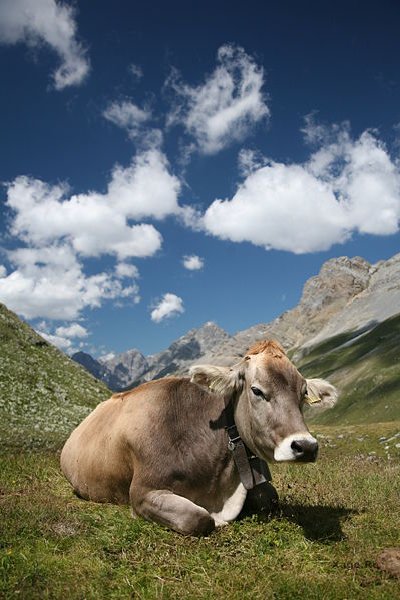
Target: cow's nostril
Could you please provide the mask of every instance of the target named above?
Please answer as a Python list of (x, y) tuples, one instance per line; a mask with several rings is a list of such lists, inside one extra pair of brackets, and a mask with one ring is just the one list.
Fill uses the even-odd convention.
[(316, 460), (318, 452), (318, 444), (316, 440), (305, 439), (301, 440), (294, 440), (291, 444), (291, 448), (294, 454), (294, 459), (304, 462), (312, 462)]
[(301, 444), (297, 441), (293, 441), (291, 444), (291, 447), (294, 452), (300, 455), (301, 454), (303, 454), (304, 450)]

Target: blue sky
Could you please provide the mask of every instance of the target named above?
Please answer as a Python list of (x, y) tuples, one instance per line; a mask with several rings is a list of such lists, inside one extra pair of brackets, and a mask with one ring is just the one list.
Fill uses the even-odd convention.
[(126, 0), (64, 3), (53, 0), (0, 0), (0, 145), (1, 215), (0, 300), (66, 351), (82, 349), (96, 355), (137, 347), (146, 354), (159, 351), (188, 330), (212, 319), (230, 333), (270, 320), (298, 303), (305, 280), (316, 273), (329, 257), (361, 255), (373, 263), (399, 252), (400, 184), (400, 120), (399, 39), (400, 8), (397, 2), (282, 2), (278, 3), (174, 2), (133, 3)]

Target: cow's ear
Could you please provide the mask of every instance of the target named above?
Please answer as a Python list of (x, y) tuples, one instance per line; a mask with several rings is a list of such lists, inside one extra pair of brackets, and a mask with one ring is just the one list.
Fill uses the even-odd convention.
[(222, 395), (229, 395), (240, 389), (242, 385), (243, 377), (241, 374), (241, 369), (238, 367), (225, 367), (209, 365), (195, 365), (190, 368), (189, 372), (192, 382), (199, 384), (208, 388), (214, 393)]
[(338, 392), (336, 388), (327, 381), (322, 379), (306, 379), (307, 387), (307, 394), (305, 398), (305, 402), (313, 406), (314, 405), (322, 408), (329, 408), (334, 406), (338, 398)]

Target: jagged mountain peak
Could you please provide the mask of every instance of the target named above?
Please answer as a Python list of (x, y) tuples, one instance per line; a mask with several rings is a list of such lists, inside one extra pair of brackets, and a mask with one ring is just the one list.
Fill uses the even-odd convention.
[(313, 311), (326, 305), (333, 302), (340, 303), (345, 303), (352, 297), (364, 290), (368, 285), (370, 279), (372, 266), (365, 259), (358, 257), (350, 258), (343, 256), (342, 257), (330, 259), (323, 264), (318, 275), (312, 277), (305, 283), (301, 299), (299, 304), (302, 309), (308, 311)]

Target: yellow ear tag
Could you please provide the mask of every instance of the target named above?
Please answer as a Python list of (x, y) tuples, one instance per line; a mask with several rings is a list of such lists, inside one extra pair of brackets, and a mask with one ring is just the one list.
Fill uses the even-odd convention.
[(309, 404), (310, 405), (315, 403), (319, 403), (320, 402), (320, 398), (316, 396), (311, 396), (307, 394), (304, 399), (305, 403)]

